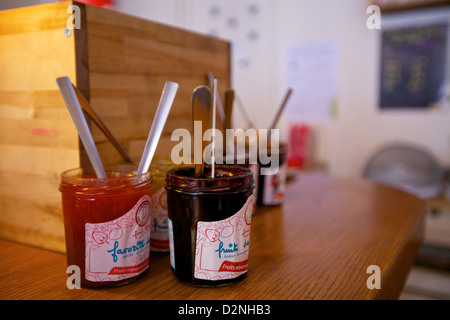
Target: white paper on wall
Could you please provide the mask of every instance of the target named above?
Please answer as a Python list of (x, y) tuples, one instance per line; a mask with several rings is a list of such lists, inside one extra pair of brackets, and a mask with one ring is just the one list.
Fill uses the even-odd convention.
[(287, 46), (286, 51), (286, 80), (287, 86), (293, 88), (293, 93), (285, 111), (287, 119), (291, 122), (299, 122), (315, 120), (327, 120), (336, 114), (337, 102), (337, 87), (338, 75), (339, 47), (337, 41), (320, 41), (322, 42), (298, 43)]

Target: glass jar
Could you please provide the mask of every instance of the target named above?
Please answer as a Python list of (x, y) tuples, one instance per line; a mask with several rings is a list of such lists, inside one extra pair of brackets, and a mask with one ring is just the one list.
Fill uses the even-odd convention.
[(165, 189), (166, 172), (175, 166), (172, 161), (160, 159), (152, 162), (150, 169), (152, 176), (152, 206), (151, 239), (150, 245), (151, 249), (151, 254), (162, 255), (169, 253), (169, 242), (168, 223), (167, 200), (167, 193)]
[(236, 282), (247, 274), (248, 265), (250, 238), (250, 226), (253, 209), (253, 190), (255, 186), (252, 171), (247, 168), (238, 166), (215, 166), (215, 178), (210, 178), (211, 170), (210, 166), (205, 166), (204, 175), (200, 178), (194, 178), (195, 167), (183, 167), (170, 170), (167, 174), (167, 193), (170, 241), (170, 259), (171, 265), (176, 275), (180, 280), (194, 285), (207, 286), (215, 286)]
[(273, 156), (278, 156), (278, 165), (272, 168), (272, 163), (263, 163), (261, 160), (261, 154), (265, 154), (272, 157), (272, 149), (268, 146), (266, 150), (259, 149), (259, 167), (264, 170), (260, 170), (259, 181), (257, 204), (266, 206), (281, 205), (284, 201), (286, 184), (287, 164), (287, 146), (283, 143), (279, 144), (277, 155), (274, 152)]
[[(254, 209), (253, 213), (257, 212), (256, 211), (256, 207), (258, 195), (259, 168), (259, 164), (257, 161), (253, 161), (253, 159), (250, 155), (250, 152), (247, 146), (244, 153), (239, 153), (236, 148), (234, 152), (229, 152), (225, 155), (223, 160), (224, 164), (236, 166), (242, 166), (247, 168), (251, 170), (253, 174), (253, 177), (255, 181), (255, 187), (253, 191)], [(255, 157), (253, 158), (257, 159), (257, 151)]]
[(68, 266), (79, 266), (81, 274), (81, 287), (92, 287), (118, 286), (129, 282), (137, 278), (148, 268), (150, 249), (151, 195), (152, 180), (150, 173), (135, 175), (136, 168), (132, 166), (118, 166), (110, 169), (105, 169), (108, 178), (98, 179), (92, 171), (83, 169), (74, 169), (63, 172), (59, 189), (62, 195), (62, 203), (65, 231), (67, 262)]

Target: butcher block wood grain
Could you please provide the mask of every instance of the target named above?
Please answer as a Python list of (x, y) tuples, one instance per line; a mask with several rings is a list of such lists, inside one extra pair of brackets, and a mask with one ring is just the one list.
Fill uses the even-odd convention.
[[(212, 71), (218, 80), (221, 92), (230, 87), (230, 44), (225, 41), (127, 15), (114, 11), (70, 1), (65, 1), (29, 7), (0, 11), (0, 222), (0, 237), (60, 252), (65, 252), (62, 212), (58, 187), (60, 173), (67, 169), (89, 165), (89, 161), (80, 142), (75, 128), (55, 82), (56, 77), (68, 76), (137, 164), (140, 160), (165, 81), (179, 82), (179, 88), (155, 157), (168, 157), (174, 144), (169, 137), (175, 128), (191, 129), (191, 94), (196, 86), (207, 84), (207, 72)], [(89, 124), (104, 166), (123, 162), (122, 157), (94, 123)], [(70, 4), (80, 7), (80, 29), (66, 29), (71, 16)]]
[[(0, 299), (106, 299), (119, 300), (136, 299), (177, 300), (192, 299), (215, 300), (252, 300), (343, 299), (348, 300), (395, 299), (399, 297), (424, 237), (424, 203), (420, 199), (395, 189), (362, 180), (339, 179), (317, 174), (300, 174), (287, 186), (284, 206), (259, 207), (252, 218), (248, 275), (242, 280), (231, 285), (215, 288), (194, 287), (180, 282), (171, 270), (169, 256), (151, 256), (149, 269), (142, 277), (132, 283), (114, 289), (68, 289), (66, 285), (67, 274), (65, 255), (0, 240), (0, 256), (5, 257), (0, 263)], [(369, 266), (379, 266), (379, 289), (367, 286), (368, 278), (374, 275)]]

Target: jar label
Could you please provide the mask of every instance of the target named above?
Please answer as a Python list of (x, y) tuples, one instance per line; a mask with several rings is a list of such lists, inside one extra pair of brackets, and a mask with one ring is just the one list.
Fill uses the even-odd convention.
[(156, 192), (152, 196), (152, 204), (151, 241), (150, 243), (152, 252), (168, 252), (169, 250), (168, 218), (167, 201), (167, 194), (166, 189), (162, 188)]
[(172, 220), (169, 217), (168, 219), (169, 233), (169, 237), (170, 255), (170, 263), (171, 267), (175, 270), (175, 258), (174, 247), (173, 228)]
[(254, 203), (254, 210), (256, 210), (256, 206), (258, 193), (259, 175), (259, 165), (257, 164), (251, 164), (248, 168), (252, 171), (255, 183), (255, 187), (253, 191)]
[(235, 278), (247, 272), (248, 264), (250, 237), (250, 224), (254, 206), (253, 194), (247, 200), (243, 207), (235, 214), (228, 218), (223, 220), (210, 222), (200, 221), (197, 224), (197, 229), (196, 248), (194, 277), (198, 279), (211, 280), (219, 280)]
[(85, 276), (86, 280), (94, 282), (117, 281), (136, 276), (148, 268), (150, 247), (151, 199), (148, 195), (144, 195), (135, 205), (131, 210), (122, 216), (112, 221), (100, 223), (85, 223), (85, 243), (86, 251)]
[(277, 171), (274, 169), (266, 168), (267, 172), (264, 178), (264, 182), (262, 196), (262, 203), (265, 205), (271, 205), (282, 204), (284, 200), (286, 180), (286, 176), (287, 164), (285, 163), (280, 165)]

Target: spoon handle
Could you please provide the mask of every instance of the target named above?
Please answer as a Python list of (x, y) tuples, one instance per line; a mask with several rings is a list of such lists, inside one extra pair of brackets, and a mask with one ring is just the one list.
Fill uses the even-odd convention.
[(56, 81), (62, 96), (68, 109), (79, 135), (84, 147), (85, 147), (86, 151), (92, 166), (98, 178), (106, 178), (106, 175), (93, 139), (82, 110), (71, 82), (68, 77), (58, 77)]
[[(193, 130), (194, 134), (193, 141), (194, 149), (193, 147), (194, 155), (195, 177), (199, 177), (203, 174), (204, 164), (204, 159), (203, 155), (205, 148), (205, 144), (203, 140), (204, 133), (208, 128), (210, 124), (211, 93), (211, 91), (209, 87), (203, 85), (195, 88), (192, 95), (192, 112), (194, 129)], [(201, 128), (202, 129), (198, 130), (199, 123)]]
[(138, 168), (137, 175), (142, 174), (147, 172), (149, 168), (157, 146), (162, 132), (166, 122), (170, 110), (174, 101), (176, 93), (178, 89), (178, 84), (174, 82), (168, 81), (165, 84), (158, 107), (153, 121), (140, 163)]

